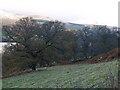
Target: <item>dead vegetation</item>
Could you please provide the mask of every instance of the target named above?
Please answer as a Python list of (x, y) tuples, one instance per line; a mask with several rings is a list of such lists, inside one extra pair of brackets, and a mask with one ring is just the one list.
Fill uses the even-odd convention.
[(120, 48), (116, 48), (114, 49), (113, 49), (110, 51), (106, 53), (102, 54), (99, 55), (85, 61), (80, 62), (82, 63), (88, 63), (92, 64), (97, 63), (110, 61), (115, 59), (116, 58), (120, 58)]

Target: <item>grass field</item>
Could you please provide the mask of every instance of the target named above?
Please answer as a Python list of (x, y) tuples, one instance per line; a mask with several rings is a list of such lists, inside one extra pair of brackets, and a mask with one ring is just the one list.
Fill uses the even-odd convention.
[(2, 89), (2, 79), (0, 77), (0, 90)]
[(118, 71), (118, 61), (110, 61), (112, 62), (108, 62), (96, 64), (83, 64), (69, 65), (57, 66), (45, 68), (39, 68), (37, 71), (21, 75), (7, 78), (3, 79), (3, 88), (100, 88), (113, 87), (117, 87)]

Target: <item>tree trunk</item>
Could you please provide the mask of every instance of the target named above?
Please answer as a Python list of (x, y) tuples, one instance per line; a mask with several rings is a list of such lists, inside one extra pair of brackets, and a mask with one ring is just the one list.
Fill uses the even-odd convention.
[(36, 64), (32, 64), (32, 70), (35, 71), (36, 69)]

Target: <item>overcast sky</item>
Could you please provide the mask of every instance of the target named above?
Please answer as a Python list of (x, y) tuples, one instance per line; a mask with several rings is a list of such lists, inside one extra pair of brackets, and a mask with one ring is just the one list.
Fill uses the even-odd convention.
[(9, 11), (15, 13), (24, 14), (28, 14), (46, 16), (56, 19), (68, 22), (71, 22), (83, 24), (99, 24), (113, 26), (117, 26), (118, 24), (118, 1), (120, 0), (0, 0), (0, 9), (3, 10)]

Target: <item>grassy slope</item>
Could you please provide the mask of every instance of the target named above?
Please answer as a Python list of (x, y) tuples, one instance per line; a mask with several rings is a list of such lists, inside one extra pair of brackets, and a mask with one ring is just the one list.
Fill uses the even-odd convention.
[(41, 71), (41, 70), (35, 72), (29, 73), (22, 75), (11, 77), (3, 79), (3, 88), (62, 88), (89, 88), (91, 87), (96, 88), (100, 87), (101, 88), (105, 88), (107, 84), (105, 84), (111, 81), (111, 79), (107, 79), (107, 77), (111, 77), (111, 73), (114, 74), (115, 82), (117, 86), (118, 65), (118, 61), (113, 61), (111, 62), (102, 63), (96, 64), (85, 64), (71, 65), (57, 66), (51, 67)]
[(2, 79), (0, 77), (0, 90), (2, 89)]

